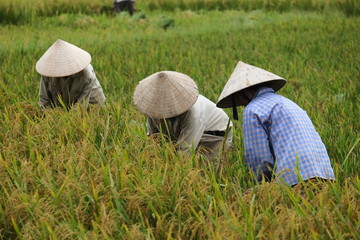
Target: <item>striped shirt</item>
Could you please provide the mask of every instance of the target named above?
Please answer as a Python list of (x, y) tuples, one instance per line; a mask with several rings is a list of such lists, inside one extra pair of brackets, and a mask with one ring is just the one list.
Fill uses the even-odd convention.
[(258, 91), (253, 99), (246, 107), (243, 114), (243, 124), (245, 151), (245, 158), (248, 165), (258, 178), (265, 165), (275, 166), (276, 177), (280, 177), (291, 186), (297, 184), (300, 178), (305, 180), (316, 177), (327, 179), (334, 179), (334, 173), (325, 147), (306, 112), (293, 102), (286, 98), (275, 93), (273, 89), (266, 87), (262, 87)]

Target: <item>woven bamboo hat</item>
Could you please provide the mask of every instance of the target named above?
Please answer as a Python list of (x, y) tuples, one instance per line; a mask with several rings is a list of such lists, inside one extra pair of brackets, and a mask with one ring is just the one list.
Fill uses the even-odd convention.
[(58, 39), (44, 54), (39, 60), (36, 64), (36, 71), (42, 75), (49, 77), (62, 77), (72, 75), (84, 69), (89, 65), (91, 61), (91, 57), (89, 53), (74, 45), (62, 40)]
[(145, 115), (152, 118), (159, 119), (169, 118), (177, 116), (185, 112), (191, 108), (196, 101), (199, 95), (197, 86), (192, 78), (186, 75), (178, 72), (170, 71), (161, 71), (151, 75), (139, 82), (139, 83), (135, 90), (133, 98), (135, 106)]
[(283, 87), (286, 83), (286, 79), (267, 71), (257, 67), (247, 64), (243, 62), (239, 61), (237, 65), (225, 86), (219, 98), (217, 103), (217, 107), (223, 108), (234, 107), (242, 105), (246, 105), (248, 101), (244, 98), (242, 92), (243, 90), (258, 84), (267, 83), (266, 85), (272, 88), (276, 91)]

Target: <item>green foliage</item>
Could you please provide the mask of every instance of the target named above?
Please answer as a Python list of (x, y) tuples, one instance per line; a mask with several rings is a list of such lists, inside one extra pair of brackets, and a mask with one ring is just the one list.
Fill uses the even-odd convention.
[(174, 27), (175, 26), (175, 22), (174, 19), (164, 16), (161, 16), (157, 22), (156, 25), (159, 27), (164, 29), (165, 30), (166, 30), (171, 27)]
[(25, 23), (33, 20), (38, 17), (58, 15), (64, 13), (101, 13), (101, 7), (108, 4), (108, 1), (104, 0), (95, 0), (97, 1), (89, 0), (34, 0), (29, 1), (25, 0), (3, 0), (0, 4), (0, 23), (13, 23), (11, 24)]
[[(173, 12), (156, 11), (146, 13), (146, 18), (130, 17), (126, 14), (113, 17), (61, 12), (53, 16), (33, 19), (26, 24), (19, 26), (8, 25), (0, 27), (0, 177), (0, 238), (9, 239), (253, 239), (313, 239), (356, 239), (360, 238), (359, 120), (359, 84), (360, 22), (359, 17), (347, 17), (341, 10), (322, 13), (291, 11), (283, 14), (259, 10), (250, 12), (236, 11), (177, 11)], [(337, 178), (337, 182), (324, 185), (322, 190), (316, 197), (310, 192), (304, 196), (294, 189), (276, 183), (256, 185), (243, 160), (243, 148), (241, 122), (235, 122), (234, 146), (221, 173), (217, 175), (209, 164), (198, 154), (178, 155), (171, 144), (163, 142), (161, 147), (146, 136), (144, 117), (132, 105), (132, 95), (136, 84), (148, 75), (161, 70), (175, 70), (189, 75), (197, 82), (200, 92), (215, 102), (238, 60), (261, 67), (286, 78), (289, 83), (279, 92), (298, 103), (309, 115), (327, 147)], [(108, 99), (106, 108), (83, 112), (77, 109), (68, 112), (61, 109), (51, 110), (43, 114), (37, 105), (39, 77), (34, 68), (37, 60), (57, 38), (68, 41), (88, 51), (92, 56), (92, 63)], [(158, 24), (160, 19), (174, 19), (175, 25), (165, 31)]]
[[(195, 11), (208, 10), (240, 10), (249, 11), (261, 9), (282, 12), (296, 10), (323, 12), (336, 9), (341, 11), (350, 16), (358, 16), (360, 13), (360, 2), (357, 0), (145, 0), (147, 1), (136, 0), (136, 8), (144, 10), (163, 10), (167, 11), (184, 10), (191, 10)], [(56, 16), (65, 13), (74, 13), (91, 14), (95, 15), (102, 14), (113, 15), (111, 0), (18, 0), (2, 0), (0, 4), (0, 23), (5, 24), (22, 24), (33, 21), (37, 17)]]

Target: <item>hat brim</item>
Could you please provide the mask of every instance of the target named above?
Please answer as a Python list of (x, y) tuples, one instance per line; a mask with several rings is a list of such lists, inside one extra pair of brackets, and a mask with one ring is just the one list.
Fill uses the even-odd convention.
[(58, 39), (43, 55), (36, 64), (35, 68), (38, 73), (44, 76), (49, 77), (63, 77), (72, 75), (77, 73), (83, 70), (89, 65), (91, 61), (91, 57), (89, 53), (82, 49), (74, 45), (60, 39)]
[(263, 82), (262, 82), (258, 84), (250, 86), (239, 91), (235, 91), (224, 98), (218, 100), (216, 106), (220, 108), (228, 108), (236, 106), (242, 106), (247, 105), (248, 101), (244, 96), (243, 91), (244, 91), (251, 87), (255, 87), (260, 85), (264, 85), (270, 87), (274, 89), (274, 91), (278, 91), (280, 89), (286, 84), (286, 80), (284, 79), (277, 79), (269, 81)]
[(199, 94), (197, 86), (193, 79), (182, 73), (171, 71), (161, 71), (151, 75), (139, 82), (134, 92), (133, 99), (135, 105), (141, 113), (151, 118), (160, 119), (175, 117), (189, 110), (196, 102)]

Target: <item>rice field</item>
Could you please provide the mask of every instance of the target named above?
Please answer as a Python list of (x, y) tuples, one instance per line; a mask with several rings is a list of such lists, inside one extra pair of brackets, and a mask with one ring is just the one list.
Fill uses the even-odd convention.
[[(162, 0), (137, 1), (138, 10), (132, 18), (125, 13), (116, 16), (99, 12), (102, 6), (111, 6), (111, 1), (67, 0), (49, 1), (4, 1), (0, 3), (0, 146), (0, 239), (330, 239), (360, 239), (360, 133), (359, 113), (360, 73), (360, 25), (358, 2), (349, 0), (246, 1), (189, 0), (178, 1)], [(244, 161), (241, 121), (234, 121), (234, 146), (220, 174), (196, 152), (189, 156), (177, 154), (171, 144), (163, 142), (161, 147), (146, 136), (145, 119), (135, 108), (132, 102), (132, 95), (137, 83), (148, 75), (161, 70), (170, 70), (182, 72), (192, 77), (198, 85), (200, 93), (215, 102), (238, 60), (261, 67), (286, 78), (288, 82), (279, 93), (293, 100), (308, 113), (327, 148), (338, 181), (327, 185), (317, 196), (309, 192), (304, 198), (294, 189), (275, 183), (256, 184)], [(55, 109), (43, 114), (37, 105), (40, 76), (35, 71), (36, 62), (58, 37), (82, 48), (92, 54), (92, 64), (107, 97), (107, 106), (87, 112)], [(60, 11), (53, 6), (62, 6)], [(231, 116), (231, 109), (225, 110)]]
[[(136, 0), (136, 4), (137, 8), (149, 11), (158, 10), (166, 11), (187, 10), (199, 11), (220, 10), (238, 10), (251, 11), (259, 9), (270, 11), (284, 12), (292, 10), (309, 11), (321, 12), (322, 13), (334, 10), (340, 11), (349, 16), (358, 16), (360, 13), (360, 2), (357, 0), (145, 0)], [(2, 0), (0, 7), (0, 23), (22, 24), (33, 21), (37, 17), (43, 17), (56, 16), (65, 13), (78, 13), (94, 15), (105, 14), (111, 15), (112, 0), (30, 0)]]

